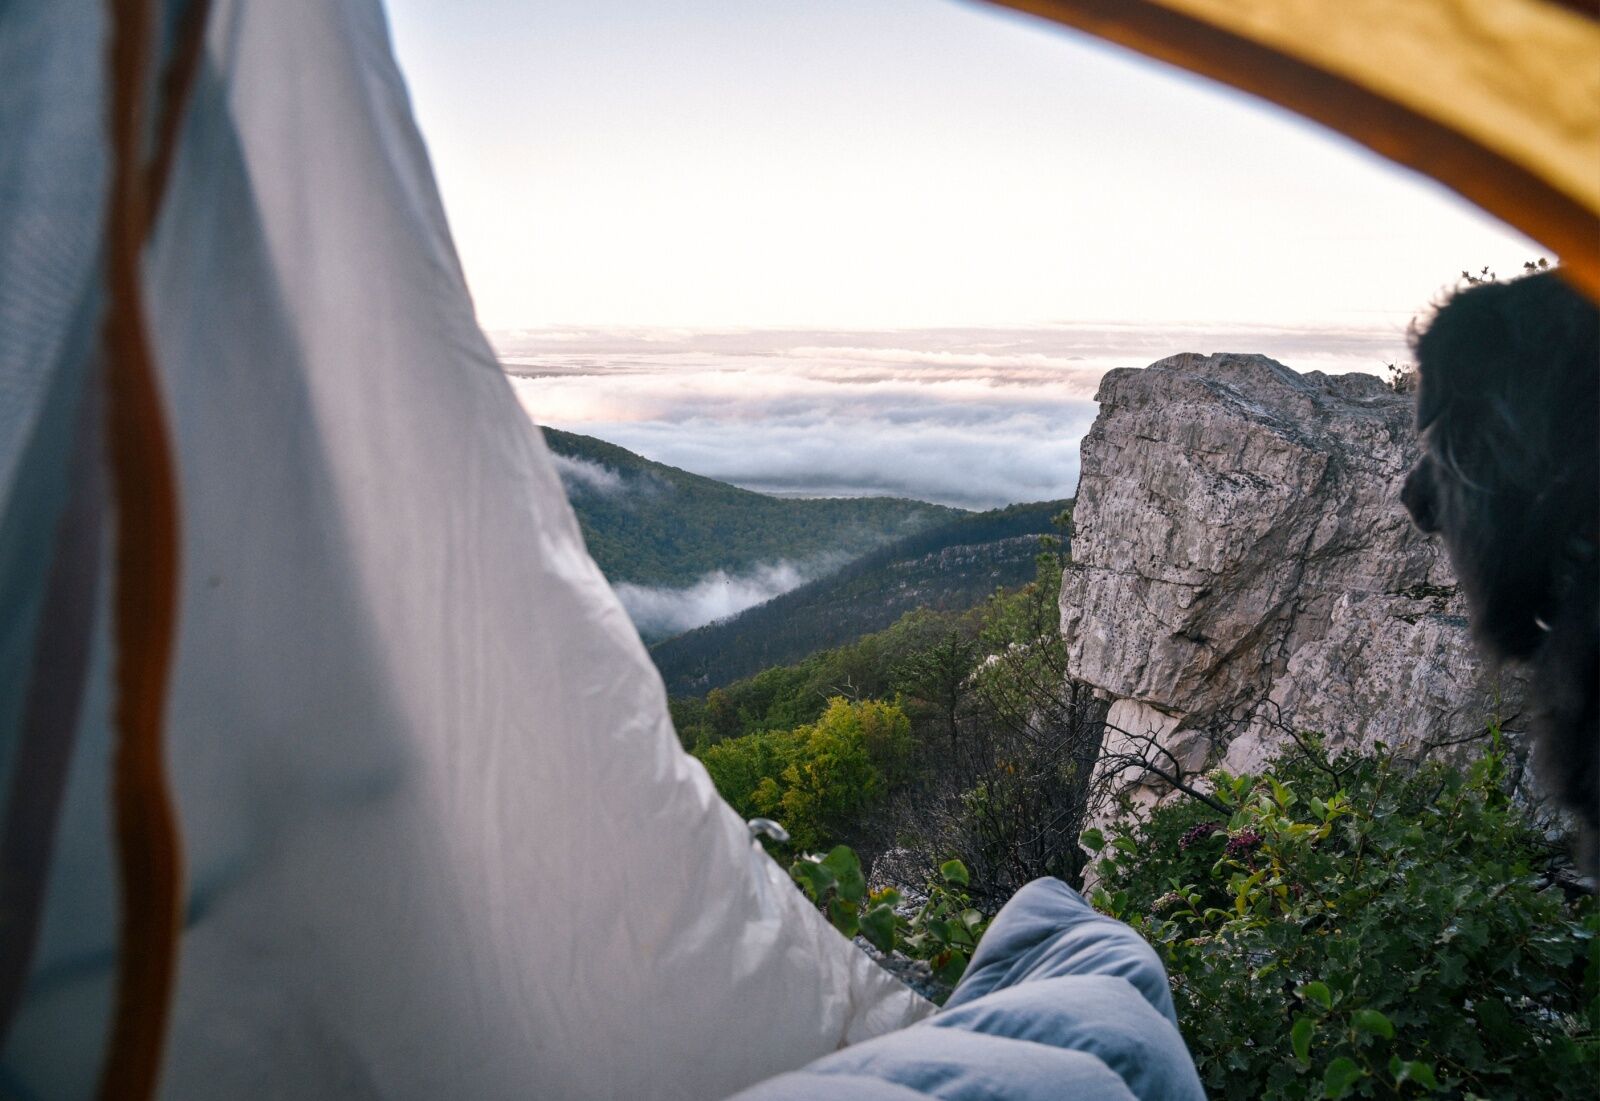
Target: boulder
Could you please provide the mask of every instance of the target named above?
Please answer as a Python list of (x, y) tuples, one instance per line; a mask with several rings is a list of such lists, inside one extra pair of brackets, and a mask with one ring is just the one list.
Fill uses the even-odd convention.
[[(1471, 736), (1495, 716), (1510, 730), (1520, 725), (1520, 684), (1502, 680), (1478, 659), (1468, 638), (1464, 604), (1440, 544), (1413, 528), (1398, 495), (1416, 453), (1412, 394), (1397, 393), (1376, 376), (1301, 374), (1262, 355), (1182, 354), (1144, 368), (1112, 370), (1099, 385), (1099, 415), (1083, 442), (1072, 561), (1062, 585), (1062, 621), (1070, 672), (1111, 698), (1109, 754), (1128, 738), (1152, 738), (1167, 762), (1193, 774), (1218, 763), (1236, 772), (1258, 765), (1294, 730), (1321, 731), (1333, 747), (1414, 747)], [(1128, 777), (1148, 800), (1160, 796), (1165, 783), (1150, 773)]]

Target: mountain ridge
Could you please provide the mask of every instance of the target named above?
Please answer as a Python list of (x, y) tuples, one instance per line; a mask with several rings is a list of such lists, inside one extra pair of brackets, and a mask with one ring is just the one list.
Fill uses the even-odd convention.
[(852, 559), (929, 526), (963, 515), (963, 510), (904, 498), (781, 498), (741, 488), (654, 461), (597, 438), (545, 427), (541, 428), (582, 529), (590, 553), (612, 584), (670, 587), (687, 587), (716, 572), (741, 573), (782, 562), (798, 563)]

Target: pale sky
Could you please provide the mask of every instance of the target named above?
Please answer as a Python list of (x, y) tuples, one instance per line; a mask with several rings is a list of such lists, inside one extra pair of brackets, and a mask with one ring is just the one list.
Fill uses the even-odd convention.
[(401, 57), (482, 324), (489, 329), (553, 326), (877, 328), (1113, 321), (1400, 325), (1466, 266), (1493, 265), (1505, 276), (1544, 251), (1444, 189), (1277, 109), (1073, 33), (978, 4), (911, 0), (386, 0)]

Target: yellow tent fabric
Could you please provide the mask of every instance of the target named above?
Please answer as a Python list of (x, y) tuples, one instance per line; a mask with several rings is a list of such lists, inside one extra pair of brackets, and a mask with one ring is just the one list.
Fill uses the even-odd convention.
[(1572, 280), (1600, 301), (1600, 23), (1596, 5), (1562, 0), (990, 0), (1074, 27), (1266, 98), (1336, 129), (1399, 163), (1429, 174), (1557, 252)]

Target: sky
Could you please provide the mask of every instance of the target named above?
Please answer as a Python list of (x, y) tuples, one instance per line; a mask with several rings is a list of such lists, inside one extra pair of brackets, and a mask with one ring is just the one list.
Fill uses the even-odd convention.
[(857, 329), (1116, 322), (1384, 323), (1399, 328), (1463, 267), (1488, 264), (1508, 273), (1542, 250), (1444, 189), (1312, 124), (1237, 93), (1027, 16), (945, 0), (387, 0), (394, 36), (482, 324), (489, 330), (556, 326)]
[[(603, 438), (655, 460), (776, 495), (903, 495), (973, 509), (1074, 494), (1081, 438), (1093, 422), (1101, 375), (1182, 352), (1262, 352), (1300, 370), (1375, 371), (1406, 356), (1405, 326), (1467, 267), (1513, 272), (1541, 250), (1446, 190), (1282, 110), (1061, 28), (982, 4), (930, 0), (387, 0), (394, 36), (475, 306), (534, 421)], [(681, 590), (620, 590), (637, 623), (656, 633), (686, 628), (792, 588), (818, 564), (768, 562), (737, 578), (714, 573)], [(606, 471), (563, 471), (592, 490)]]

